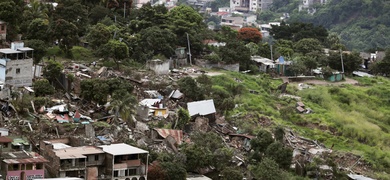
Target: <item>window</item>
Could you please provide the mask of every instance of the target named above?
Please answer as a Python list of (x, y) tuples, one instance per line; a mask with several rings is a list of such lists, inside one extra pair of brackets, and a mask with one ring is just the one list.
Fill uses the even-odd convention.
[(118, 177), (118, 171), (114, 171), (114, 177)]
[(136, 169), (128, 169), (128, 172), (129, 176), (136, 175), (137, 175), (137, 173)]
[(36, 169), (38, 170), (43, 169), (43, 164), (42, 163), (38, 163), (37, 165), (36, 163)]
[(20, 68), (17, 68), (16, 70), (16, 74), (20, 74)]
[(8, 143), (5, 143), (1, 146), (3, 146), (3, 148), (8, 148)]
[(99, 155), (95, 155), (95, 161), (99, 161)]
[(21, 170), (19, 168), (19, 164), (13, 164), (13, 168), (11, 169), (16, 170)]
[(5, 29), (5, 25), (1, 25), (1, 31), (4, 31)]

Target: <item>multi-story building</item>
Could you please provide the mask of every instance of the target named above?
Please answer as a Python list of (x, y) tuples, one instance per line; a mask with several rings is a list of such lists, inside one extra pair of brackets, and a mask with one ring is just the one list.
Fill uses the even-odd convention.
[(33, 77), (32, 69), (33, 65), (33, 49), (28, 47), (24, 47), (24, 42), (15, 42), (11, 44), (11, 48), (0, 49), (0, 80), (7, 85), (10, 85), (16, 87), (31, 86)]
[(5, 179), (10, 180), (17, 180), (44, 179), (44, 165), (48, 162), (45, 158), (34, 152), (18, 151), (16, 152), (10, 152), (2, 153), (1, 156), (2, 161), (1, 164), (1, 174)]
[(143, 150), (129, 145), (127, 144), (121, 143), (119, 144), (115, 144), (99, 146), (106, 154), (105, 161), (106, 159), (105, 175), (109, 177), (113, 180), (146, 180), (147, 178), (148, 151)]
[(273, 0), (230, 0), (230, 9), (231, 7), (232, 11), (247, 12), (254, 12), (268, 10), (271, 6), (273, 2)]
[(47, 169), (49, 173), (53, 176), (58, 177), (79, 177), (89, 179), (97, 179), (100, 177), (104, 176), (104, 163), (105, 153), (99, 147), (90, 146), (72, 147), (64, 143), (58, 142), (44, 141), (40, 143), (40, 148), (43, 156), (44, 156), (51, 162), (47, 164)]
[(146, 180), (147, 176), (147, 170), (146, 165), (148, 161), (148, 152), (143, 150), (123, 143), (107, 145), (97, 147), (93, 146), (85, 146), (73, 147), (69, 145), (70, 143), (69, 139), (63, 138), (65, 139), (55, 139), (40, 142), (40, 152), (49, 162), (46, 166), (49, 174), (54, 177), (76, 177), (97, 180)]

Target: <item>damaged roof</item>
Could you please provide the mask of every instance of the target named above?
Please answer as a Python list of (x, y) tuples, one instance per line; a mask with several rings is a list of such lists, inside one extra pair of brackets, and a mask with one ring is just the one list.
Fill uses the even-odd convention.
[(177, 144), (181, 144), (183, 139), (183, 131), (181, 130), (164, 129), (159, 129), (155, 128), (153, 129), (156, 130), (161, 137), (165, 138), (169, 136), (171, 136), (176, 140)]
[(188, 111), (189, 111), (189, 115), (192, 116), (199, 114), (200, 115), (208, 115), (216, 112), (213, 99), (209, 100), (206, 100), (193, 102), (187, 103)]
[(3, 162), (7, 164), (22, 164), (37, 163), (41, 163), (50, 162), (37, 153), (33, 152), (27, 153), (29, 152), (23, 151), (19, 151), (17, 152), (13, 152), (3, 153), (0, 155), (4, 158)]
[(107, 153), (115, 156), (116, 155), (123, 155), (138, 154), (142, 154), (149, 153), (149, 152), (139, 148), (132, 146), (129, 145), (124, 143), (121, 143), (117, 144), (106, 145), (98, 146), (103, 149), (103, 151)]
[(57, 157), (58, 157), (61, 159), (67, 159), (82, 158), (86, 158), (85, 154), (86, 155), (91, 154), (101, 154), (105, 152), (99, 148), (92, 146), (83, 146), (81, 147), (71, 147), (59, 149), (54, 150), (55, 153)]

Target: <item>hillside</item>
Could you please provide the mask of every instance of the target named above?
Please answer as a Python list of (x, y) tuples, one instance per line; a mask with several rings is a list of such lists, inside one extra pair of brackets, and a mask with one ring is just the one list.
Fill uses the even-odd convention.
[(361, 51), (365, 51), (370, 49), (383, 48), (389, 47), (390, 33), (390, 2), (383, 0), (331, 0), (325, 5), (314, 5), (313, 7), (317, 11), (312, 15), (308, 14), (307, 11), (298, 12), (298, 7), (299, 3), (296, 1), (289, 1), (289, 4), (279, 7), (274, 7), (278, 9), (271, 9), (275, 12), (290, 12), (290, 17), (289, 22), (309, 22), (326, 27), (332, 32), (338, 33), (342, 40), (342, 43), (346, 45), (349, 49), (353, 49)]
[(328, 148), (333, 146), (335, 153), (342, 153), (351, 152), (361, 157), (367, 163), (369, 168), (361, 172), (384, 180), (388, 175), (390, 166), (389, 139), (390, 121), (389, 123), (390, 110), (387, 108), (390, 102), (389, 90), (390, 80), (383, 78), (374, 78), (370, 79), (362, 78), (358, 78), (359, 85), (332, 85), (326, 86), (322, 85), (309, 85), (308, 89), (298, 90), (298, 83), (289, 83), (287, 90), (288, 93), (302, 98), (302, 102), (314, 112), (309, 114), (298, 114), (295, 108), (296, 100), (292, 98), (279, 98), (280, 93), (274, 89), (283, 82), (279, 80), (274, 80), (266, 76), (252, 76), (235, 73), (229, 73), (226, 75), (213, 77), (213, 86), (219, 86), (226, 87), (230, 84), (243, 84), (247, 90), (254, 90), (258, 93), (244, 93), (235, 99), (236, 107), (230, 114), (230, 122), (238, 126), (241, 131), (251, 133), (257, 132), (259, 129), (277, 126), (290, 127), (302, 135), (325, 144)]

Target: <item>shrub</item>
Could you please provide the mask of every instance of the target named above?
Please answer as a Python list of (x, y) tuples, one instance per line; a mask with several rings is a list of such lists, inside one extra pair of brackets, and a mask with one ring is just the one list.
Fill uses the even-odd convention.
[(51, 86), (51, 85), (47, 79), (40, 79), (42, 80), (38, 80), (33, 83), (34, 92), (36, 96), (41, 96), (50, 95), (54, 94), (55, 91), (53, 86)]

